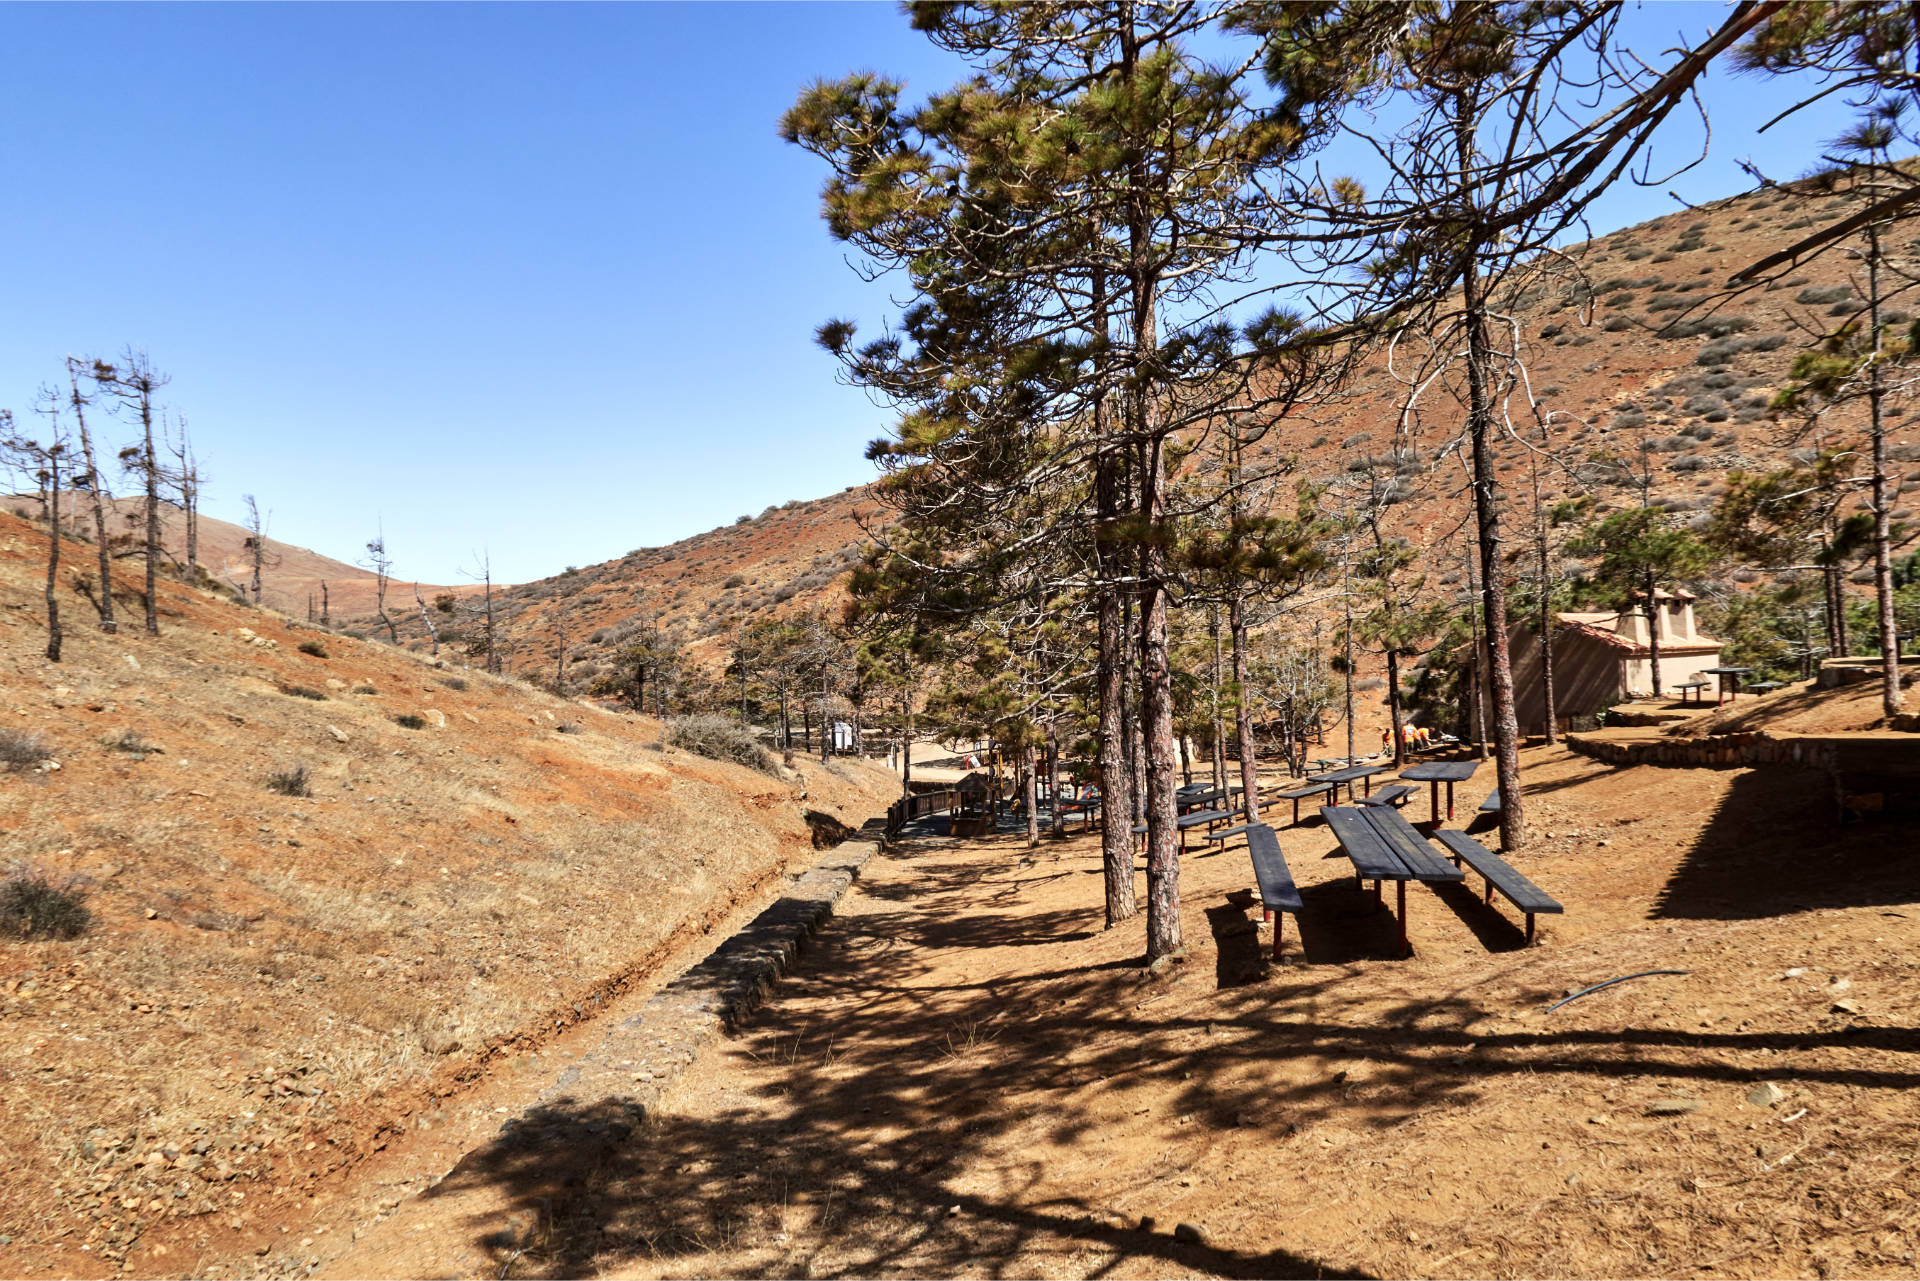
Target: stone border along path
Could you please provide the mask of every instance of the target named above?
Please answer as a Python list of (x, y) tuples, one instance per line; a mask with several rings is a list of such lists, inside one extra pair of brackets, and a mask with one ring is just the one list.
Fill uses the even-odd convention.
[[(467, 1153), (446, 1175), (376, 1227), (355, 1233), (356, 1245), (321, 1270), (369, 1263), (405, 1224), (417, 1233), (427, 1227), (421, 1216), (447, 1223), (463, 1238), (459, 1259), (443, 1257), (432, 1270), (447, 1276), (487, 1265), (477, 1246), (515, 1255), (537, 1229), (520, 1206), (482, 1203), (503, 1199), (484, 1171), (504, 1165), (516, 1165), (558, 1143), (569, 1161), (581, 1160), (583, 1143), (606, 1149), (632, 1136), (709, 1040), (739, 1025), (793, 962), (884, 842), (885, 819), (876, 817), (841, 845), (829, 850), (751, 922), (649, 999), (638, 1012), (619, 1021), (519, 1114), (505, 1121), (494, 1139)], [(477, 1215), (496, 1219), (502, 1228), (482, 1242), (472, 1225)]]

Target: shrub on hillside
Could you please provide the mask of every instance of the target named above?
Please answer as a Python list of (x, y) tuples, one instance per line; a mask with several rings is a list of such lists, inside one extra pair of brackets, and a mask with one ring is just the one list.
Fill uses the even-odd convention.
[(1847, 283), (1828, 286), (1810, 286), (1799, 291), (1795, 296), (1794, 302), (1806, 305), (1818, 305), (1845, 302), (1851, 298), (1853, 291)]
[(22, 768), (34, 765), (49, 757), (51, 750), (44, 741), (33, 735), (24, 731), (0, 728), (0, 769)]
[(288, 695), (315, 701), (327, 701), (327, 695), (321, 691), (309, 687), (298, 685), (289, 685), (282, 691)]
[(316, 639), (310, 639), (301, 642), (298, 647), (299, 652), (318, 658), (325, 659), (329, 656), (322, 643)]
[(307, 797), (311, 795), (310, 775), (308, 769), (303, 763), (287, 769), (271, 772), (266, 777), (266, 785), (270, 791), (283, 795), (294, 797)]
[(673, 718), (668, 723), (665, 742), (706, 758), (737, 763), (770, 775), (775, 773), (775, 761), (749, 730), (739, 723), (718, 715), (708, 714)]
[(393, 718), (396, 724), (411, 730), (424, 729), (427, 723), (424, 717), (413, 713), (404, 713), (397, 715)]
[(87, 892), (84, 882), (74, 876), (57, 883), (38, 871), (23, 868), (0, 880), (0, 933), (19, 939), (72, 939), (85, 932), (92, 924), (93, 914), (86, 902)]

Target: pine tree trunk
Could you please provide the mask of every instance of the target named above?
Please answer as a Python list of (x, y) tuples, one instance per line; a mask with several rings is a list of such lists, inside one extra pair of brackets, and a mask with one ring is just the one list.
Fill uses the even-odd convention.
[[(1548, 746), (1557, 742), (1556, 721), (1556, 705), (1553, 675), (1553, 624), (1551, 580), (1551, 560), (1544, 516), (1542, 514), (1537, 531), (1538, 547), (1539, 638), (1541, 649), (1541, 675), (1545, 722), (1543, 739)], [(1538, 483), (1536, 478), (1536, 509), (1539, 505)]]
[(1259, 822), (1259, 809), (1257, 779), (1257, 758), (1253, 730), (1246, 657), (1247, 628), (1241, 599), (1236, 595), (1230, 603), (1229, 626), (1232, 642), (1237, 737), (1243, 793), (1243, 811), (1247, 822)]
[(910, 687), (903, 695), (902, 767), (902, 798), (911, 798), (911, 749), (913, 741), (914, 715), (914, 698)]
[(1871, 500), (1874, 522), (1873, 550), (1878, 636), (1881, 654), (1883, 713), (1890, 718), (1901, 713), (1903, 701), (1892, 576), (1888, 460), (1883, 404), (1886, 392), (1882, 357), (1884, 333), (1881, 319), (1879, 275), (1881, 252), (1878, 226), (1871, 224), (1867, 228), (1870, 320), (1873, 348), (1869, 388), (1872, 465)]
[(1211, 741), (1212, 767), (1212, 788), (1221, 794), (1221, 808), (1226, 809), (1228, 782), (1224, 749), (1225, 741), (1225, 725), (1222, 698), (1224, 675), (1224, 658), (1218, 604), (1209, 607), (1209, 629), (1213, 645)]
[(1407, 763), (1404, 737), (1402, 726), (1403, 720), (1399, 689), (1398, 664), (1398, 651), (1389, 646), (1385, 655), (1393, 762), (1395, 768), (1403, 768)]
[(1039, 753), (1034, 745), (1030, 744), (1025, 749), (1025, 773), (1024, 796), (1027, 844), (1030, 849), (1039, 845), (1038, 792)]
[[(1141, 695), (1147, 778), (1147, 961), (1173, 954), (1182, 948), (1172, 686), (1165, 577), (1164, 552), (1153, 539), (1147, 548), (1147, 571), (1142, 600), (1140, 640), (1142, 676)], [(1143, 514), (1150, 525), (1162, 518), (1158, 496), (1159, 444), (1150, 443), (1143, 469)]]
[(1542, 659), (1542, 680), (1546, 725), (1546, 742), (1550, 745), (1557, 742), (1557, 706), (1553, 662), (1553, 620), (1550, 613), (1543, 612), (1541, 637)]
[(1651, 694), (1657, 699), (1662, 694), (1662, 680), (1660, 666), (1660, 650), (1657, 603), (1653, 576), (1648, 575), (1646, 581), (1646, 604), (1643, 609), (1649, 632), (1649, 653)]
[[(1462, 285), (1468, 348), (1467, 375), (1474, 492), (1481, 574), (1482, 610), (1486, 632), (1497, 780), (1501, 795), (1500, 827), (1503, 847), (1510, 851), (1525, 846), (1524, 801), (1518, 761), (1519, 740), (1509, 644), (1498, 511), (1496, 505), (1497, 482), (1491, 447), (1494, 411), (1488, 377), (1494, 355), (1486, 328), (1486, 304), (1475, 258), (1469, 255)], [(1471, 130), (1470, 117), (1462, 127)]]
[(1827, 635), (1830, 657), (1838, 658), (1847, 654), (1848, 646), (1844, 601), (1844, 592), (1841, 569), (1836, 563), (1824, 567), (1822, 571), (1825, 582), (1827, 613)]

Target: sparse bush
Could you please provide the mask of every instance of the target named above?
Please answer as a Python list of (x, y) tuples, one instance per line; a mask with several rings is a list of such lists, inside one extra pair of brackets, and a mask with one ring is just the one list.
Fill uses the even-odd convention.
[(351, 692), (357, 695), (373, 695), (377, 694), (377, 690), (372, 684), (365, 682), (361, 682), (352, 687)]
[(291, 797), (311, 797), (310, 775), (306, 765), (298, 764), (287, 769), (269, 772), (265, 780), (267, 788), (276, 793)]
[(1822, 305), (1847, 301), (1852, 298), (1853, 291), (1847, 283), (1830, 286), (1811, 286), (1801, 289), (1795, 296), (1794, 301), (1804, 305)]
[(743, 586), (747, 581), (744, 575), (737, 573), (728, 576), (723, 582), (722, 586), (726, 589), (734, 589)]
[(51, 748), (40, 738), (24, 731), (0, 728), (0, 768), (12, 769), (36, 765), (50, 756)]
[(93, 914), (86, 901), (88, 888), (80, 877), (69, 877), (57, 883), (44, 874), (30, 869), (19, 869), (0, 881), (0, 932), (17, 939), (72, 939), (86, 932), (93, 922)]
[(327, 701), (327, 695), (322, 691), (309, 687), (298, 685), (285, 686), (282, 692), (288, 695), (315, 701)]
[(457, 691), (466, 691), (469, 687), (469, 683), (465, 678), (454, 676), (441, 679), (440, 684), (447, 688)]
[(1745, 316), (1704, 316), (1673, 322), (1657, 331), (1657, 336), (1672, 339), (1706, 336), (1721, 338), (1753, 328), (1753, 322)]
[(150, 754), (162, 754), (161, 748), (145, 739), (132, 728), (121, 730), (118, 734), (109, 734), (104, 741), (106, 746), (111, 750), (142, 758)]
[(736, 722), (717, 715), (709, 714), (674, 718), (668, 722), (665, 739), (668, 744), (707, 758), (740, 764), (767, 774), (775, 773), (775, 761), (748, 729)]
[(326, 660), (329, 656), (322, 643), (316, 639), (307, 639), (298, 645), (298, 652)]
[(559, 734), (575, 735), (583, 733), (583, 727), (577, 722), (569, 720), (556, 723), (555, 730)]
[(425, 728), (427, 724), (426, 719), (418, 714), (410, 713), (402, 713), (393, 717), (394, 723), (411, 730), (417, 730)]
[(1617, 314), (1609, 317), (1601, 326), (1604, 332), (1617, 333), (1635, 327), (1633, 320), (1624, 314)]
[(1616, 429), (1626, 429), (1630, 430), (1644, 425), (1647, 420), (1647, 415), (1636, 410), (1626, 410), (1614, 415), (1610, 425)]

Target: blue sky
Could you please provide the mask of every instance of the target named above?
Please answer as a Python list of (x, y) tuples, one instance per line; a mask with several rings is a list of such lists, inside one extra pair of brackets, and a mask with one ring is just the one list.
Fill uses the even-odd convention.
[[(674, 540), (788, 499), (817, 497), (872, 477), (861, 449), (888, 421), (859, 391), (839, 386), (811, 331), (825, 317), (849, 314), (870, 330), (894, 308), (886, 286), (862, 284), (817, 219), (818, 162), (776, 138), (776, 118), (809, 79), (868, 67), (906, 78), (913, 97), (951, 82), (959, 68), (912, 32), (892, 5), (0, 5), (0, 44), (10, 53), (0, 149), (8, 170), (0, 216), (0, 399), (24, 418), (37, 384), (60, 377), (65, 354), (109, 355), (136, 343), (174, 377), (167, 399), (187, 416), (211, 473), (206, 512), (237, 520), (245, 491), (273, 511), (272, 535), (350, 561), (382, 526), (400, 576), (449, 583), (487, 547), (500, 580), (524, 580)], [(1789, 176), (1811, 165), (1814, 140), (1838, 131), (1832, 115), (1754, 140), (1753, 127), (1778, 107), (1778, 88), (1720, 76), (1707, 88), (1717, 144), (1713, 161), (1670, 185), (1692, 200), (1743, 187), (1733, 159), (1754, 155)], [(1636, 14), (1633, 30), (1653, 34), (1714, 21), (1720, 6), (1672, 2)], [(1677, 208), (1664, 189), (1611, 196), (1598, 232)]]

